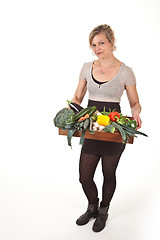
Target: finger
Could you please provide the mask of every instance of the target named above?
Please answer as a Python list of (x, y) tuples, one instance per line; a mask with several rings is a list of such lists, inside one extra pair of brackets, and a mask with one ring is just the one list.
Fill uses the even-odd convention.
[(140, 118), (140, 116), (137, 120), (137, 129), (141, 128), (142, 122)]

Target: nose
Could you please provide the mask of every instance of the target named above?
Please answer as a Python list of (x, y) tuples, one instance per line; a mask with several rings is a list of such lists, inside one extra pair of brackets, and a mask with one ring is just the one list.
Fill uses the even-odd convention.
[(97, 44), (96, 47), (95, 51), (96, 49), (96, 52), (100, 50), (101, 49), (100, 45)]

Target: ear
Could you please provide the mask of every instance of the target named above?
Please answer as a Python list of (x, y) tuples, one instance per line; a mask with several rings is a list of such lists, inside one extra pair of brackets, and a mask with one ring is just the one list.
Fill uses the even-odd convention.
[(111, 44), (112, 48), (112, 50), (116, 49), (115, 44), (115, 38), (113, 36)]

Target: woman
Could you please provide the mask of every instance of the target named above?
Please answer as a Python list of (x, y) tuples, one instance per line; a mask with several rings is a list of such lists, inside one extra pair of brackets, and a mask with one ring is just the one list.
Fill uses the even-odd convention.
[[(104, 25), (100, 25), (93, 29), (89, 36), (89, 43), (91, 48), (98, 59), (92, 62), (84, 63), (84, 64), (80, 73), (79, 83), (72, 101), (81, 104), (87, 90), (89, 93), (89, 97), (88, 106), (97, 106), (98, 111), (102, 111), (105, 105), (106, 112), (110, 108), (111, 110), (116, 109), (116, 111), (120, 112), (120, 100), (124, 90), (126, 90), (131, 109), (132, 116), (137, 122), (138, 128), (141, 128), (141, 119), (139, 115), (141, 111), (141, 108), (136, 88), (136, 80), (133, 72), (131, 68), (127, 66), (122, 62), (115, 58), (113, 52), (115, 49), (115, 38), (111, 27), (105, 24)], [(80, 182), (88, 201), (88, 207), (86, 212), (76, 220), (77, 225), (83, 225), (89, 222), (90, 218), (96, 218), (96, 219), (93, 225), (93, 231), (98, 232), (104, 229), (108, 215), (108, 209), (116, 187), (116, 178), (115, 173), (120, 158), (125, 148), (125, 144), (119, 143), (95, 140), (85, 139), (81, 151), (79, 168), (80, 174)], [(98, 163), (101, 158), (102, 162), (102, 170), (104, 178), (102, 192), (102, 200), (99, 207), (99, 201), (97, 188), (93, 178)]]

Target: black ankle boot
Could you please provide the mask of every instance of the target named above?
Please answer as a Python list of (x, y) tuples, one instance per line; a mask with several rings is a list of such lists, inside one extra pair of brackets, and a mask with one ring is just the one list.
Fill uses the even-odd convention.
[(109, 207), (100, 207), (98, 213), (97, 217), (93, 225), (92, 231), (93, 230), (94, 232), (98, 232), (102, 231), (105, 227), (108, 216), (108, 211)]
[(77, 219), (76, 224), (80, 226), (87, 224), (91, 218), (96, 218), (98, 213), (98, 208), (99, 202), (95, 204), (89, 204), (86, 212)]

